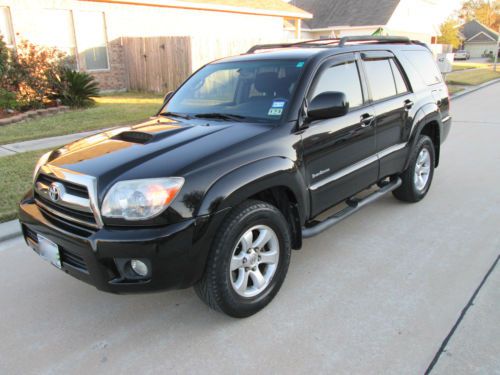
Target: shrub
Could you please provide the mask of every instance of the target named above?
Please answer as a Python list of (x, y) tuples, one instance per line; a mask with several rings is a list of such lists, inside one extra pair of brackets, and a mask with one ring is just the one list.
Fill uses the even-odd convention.
[(9, 51), (3, 39), (3, 37), (0, 33), (0, 88), (2, 88), (6, 83), (5, 81), (8, 70), (9, 64)]
[(64, 105), (67, 105), (72, 107), (83, 108), (91, 106), (95, 104), (93, 97), (99, 97), (99, 87), (97, 81), (90, 75), (84, 72), (79, 72), (68, 69), (64, 69), (60, 77), (58, 87), (55, 88), (56, 94), (56, 98), (60, 99)]
[(49, 78), (52, 73), (60, 70), (61, 61), (65, 59), (65, 54), (53, 48), (40, 47), (29, 42), (23, 39), (17, 46), (15, 52), (12, 52), (12, 56), (8, 73), (8, 78), (9, 83), (17, 93), (17, 99), (22, 109), (33, 108), (40, 108), (49, 102), (52, 86)]
[(0, 87), (0, 110), (6, 109), (10, 109), (14, 110), (18, 108), (18, 104), (16, 98), (16, 93), (12, 92)]

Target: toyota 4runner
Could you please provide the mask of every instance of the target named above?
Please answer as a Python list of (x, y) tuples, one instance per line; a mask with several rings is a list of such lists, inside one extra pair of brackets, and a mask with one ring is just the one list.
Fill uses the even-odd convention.
[[(450, 131), (449, 98), (447, 88), (429, 50), (424, 44), (401, 37), (375, 37), (371, 36), (308, 41), (299, 43), (255, 46), (245, 54), (212, 62), (198, 70), (173, 93), (167, 94), (161, 110), (147, 122), (138, 125), (116, 128), (80, 140), (43, 155), (34, 170), (33, 187), (20, 202), (20, 219), (24, 236), (29, 246), (61, 270), (104, 291), (119, 293), (132, 293), (193, 286), (200, 297), (211, 307), (235, 317), (245, 317), (256, 313), (271, 301), (282, 285), (288, 268), (292, 249), (301, 249), (303, 239), (320, 233), (388, 192), (404, 202), (417, 202), (427, 194), (440, 159), (440, 146)], [(331, 215), (319, 221), (318, 216), (329, 209)]]

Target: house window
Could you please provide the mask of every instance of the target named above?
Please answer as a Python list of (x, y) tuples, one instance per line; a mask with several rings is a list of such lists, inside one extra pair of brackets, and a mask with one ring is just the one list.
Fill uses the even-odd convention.
[(14, 34), (12, 30), (12, 26), (10, 12), (8, 7), (0, 6), (0, 36), (2, 36), (5, 43), (9, 46), (14, 45)]
[(70, 56), (76, 56), (76, 47), (72, 14), (70, 10), (58, 9), (44, 9), (39, 20), (34, 22), (40, 27), (34, 28), (29, 39), (38, 44), (56, 48), (59, 50), (64, 52)]
[(75, 23), (78, 47), (81, 62), (85, 70), (105, 70), (109, 68), (105, 20), (103, 12), (85, 11), (80, 11), (75, 13)]

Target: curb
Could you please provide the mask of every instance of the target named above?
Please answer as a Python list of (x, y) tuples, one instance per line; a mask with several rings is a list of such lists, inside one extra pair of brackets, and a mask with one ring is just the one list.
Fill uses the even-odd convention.
[(457, 93), (453, 95), (451, 95), (451, 98), (454, 99), (464, 96), (479, 90), (481, 89), (497, 83), (500, 83), (500, 78), (494, 80), (486, 82), (482, 84), (478, 85)]
[(58, 113), (61, 113), (69, 111), (71, 109), (67, 106), (59, 106), (57, 107), (53, 107), (42, 109), (34, 110), (30, 110), (13, 116), (0, 119), (0, 125), (8, 125), (18, 123), (32, 118), (45, 116), (50, 115), (54, 115)]
[(20, 236), (22, 232), (21, 233), (21, 228), (20, 224), (18, 220), (11, 220), (13, 221), (3, 222), (5, 223), (0, 223), (0, 242), (6, 241), (13, 238)]

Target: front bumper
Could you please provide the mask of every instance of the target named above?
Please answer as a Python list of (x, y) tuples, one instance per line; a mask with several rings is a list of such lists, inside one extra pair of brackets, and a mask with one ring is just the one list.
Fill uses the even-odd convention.
[[(96, 231), (88, 231), (69, 225), (55, 217), (50, 217), (40, 210), (33, 200), (27, 198), (20, 203), (20, 220), (26, 242), (33, 248), (37, 249), (37, 233), (58, 244), (63, 271), (85, 282), (93, 285), (99, 290), (116, 293), (131, 293), (169, 289), (185, 288), (191, 286), (202, 276), (212, 238), (223, 213), (183, 221), (163, 227), (102, 228)], [(147, 278), (141, 280), (127, 278), (122, 269), (123, 262), (129, 259), (143, 259), (151, 265), (151, 271)]]

